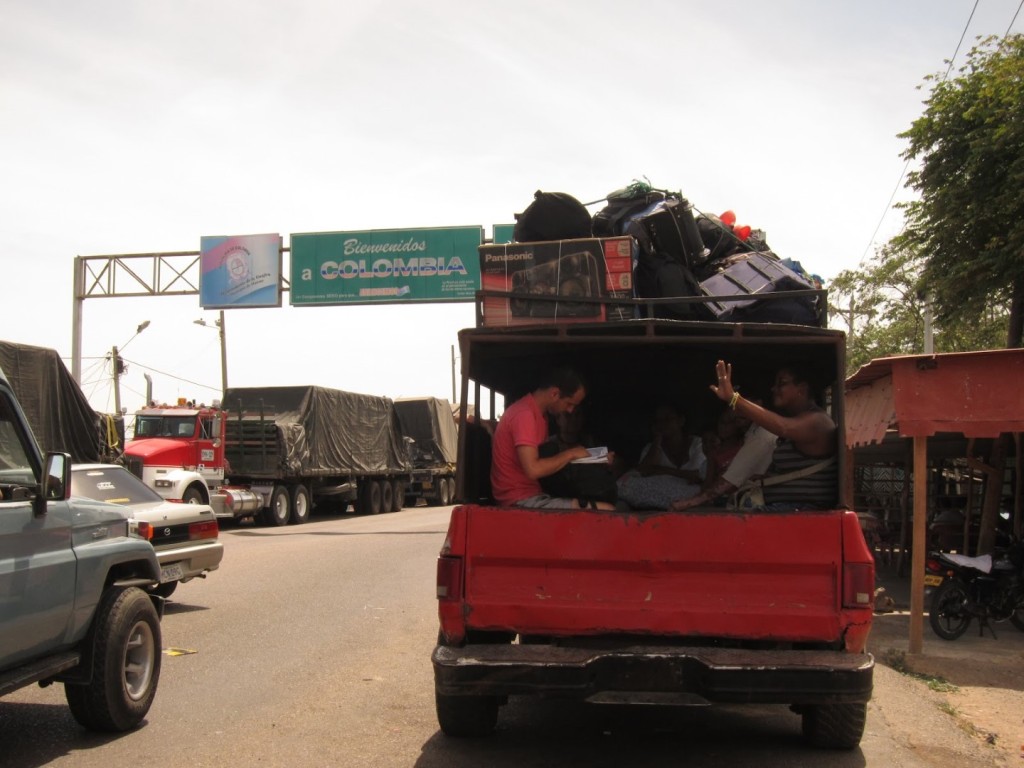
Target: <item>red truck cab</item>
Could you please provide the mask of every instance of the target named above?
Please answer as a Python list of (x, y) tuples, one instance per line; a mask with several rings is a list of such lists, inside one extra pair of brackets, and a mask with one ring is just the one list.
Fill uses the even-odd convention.
[(211, 503), (211, 490), (223, 486), (225, 479), (223, 416), (219, 408), (182, 402), (176, 405), (152, 405), (135, 412), (134, 438), (126, 442), (124, 464), (166, 500), (203, 504)]
[[(489, 433), (463, 413), (459, 450), (457, 499), (437, 568), (440, 632), (432, 658), (438, 719), (444, 733), (454, 736), (485, 734), (494, 728), (500, 707), (512, 695), (568, 696), (592, 703), (636, 703), (704, 706), (719, 703), (785, 703), (801, 714), (804, 737), (818, 747), (852, 749), (860, 742), (872, 687), (873, 657), (865, 651), (873, 612), (874, 564), (854, 511), (844, 508), (797, 512), (730, 511), (722, 506), (699, 507), (681, 513), (656, 510), (537, 510), (496, 506), (489, 493)], [(649, 413), (657, 403), (681, 403), (696, 419), (722, 407), (709, 389), (716, 359), (728, 360), (744, 393), (766, 392), (780, 364), (797, 358), (827, 384), (827, 407), (839, 430), (839, 484), (845, 483), (843, 444), (844, 334), (835, 330), (793, 325), (640, 319), (629, 321), (466, 329), (459, 336), (463, 372), (462, 403), (474, 393), (478, 416), (488, 391), (508, 405), (530, 389), (543, 370), (556, 364), (573, 366), (586, 380), (588, 423), (610, 449), (629, 459), (648, 438)]]

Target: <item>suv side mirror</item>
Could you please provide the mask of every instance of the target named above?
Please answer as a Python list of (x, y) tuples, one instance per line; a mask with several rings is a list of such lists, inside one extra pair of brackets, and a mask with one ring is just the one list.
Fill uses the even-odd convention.
[(40, 490), (36, 497), (36, 515), (45, 514), (47, 501), (54, 500), (65, 500), (70, 498), (70, 480), (71, 458), (69, 454), (64, 453), (48, 452), (46, 456), (45, 465)]

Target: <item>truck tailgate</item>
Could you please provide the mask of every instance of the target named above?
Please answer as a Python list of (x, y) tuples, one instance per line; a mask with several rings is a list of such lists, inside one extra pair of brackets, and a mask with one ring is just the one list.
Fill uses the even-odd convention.
[[(808, 642), (838, 642), (851, 619), (843, 614), (844, 512), (758, 513), (707, 512), (638, 514), (584, 510), (524, 510), (474, 506), (455, 509), (450, 534), (451, 556), (471, 552), (464, 565), (464, 618), (467, 629), (508, 629), (523, 634), (566, 636), (624, 634)], [(860, 558), (862, 567), (873, 568), (866, 548)], [(861, 597), (857, 612), (863, 614), (871, 595)]]

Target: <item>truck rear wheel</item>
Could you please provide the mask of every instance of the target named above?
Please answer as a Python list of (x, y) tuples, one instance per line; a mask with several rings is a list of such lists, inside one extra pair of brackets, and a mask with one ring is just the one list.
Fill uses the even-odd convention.
[(394, 489), (392, 483), (388, 480), (384, 480), (380, 482), (381, 490), (381, 511), (385, 513), (389, 513), (393, 511), (394, 495)]
[(866, 703), (807, 706), (802, 712), (802, 729), (805, 740), (815, 747), (842, 750), (851, 750), (857, 747), (860, 742), (865, 727), (867, 707)]
[(290, 517), (292, 524), (302, 524), (308, 521), (311, 513), (311, 503), (309, 491), (304, 485), (298, 484), (292, 489)]
[(447, 478), (440, 478), (437, 482), (438, 489), (437, 494), (437, 501), (439, 506), (448, 506), (450, 502), (450, 489), (448, 483)]
[(375, 480), (365, 480), (360, 484), (358, 497), (359, 511), (363, 514), (376, 515), (381, 512), (382, 494), (380, 483)]
[(496, 726), (499, 706), (497, 698), (492, 696), (455, 696), (442, 694), (435, 691), (435, 703), (438, 722), (445, 735), (453, 737), (464, 737), (485, 736), (491, 733)]
[(108, 732), (126, 731), (136, 726), (147, 714), (154, 699), (160, 674), (161, 634), (160, 619), (149, 596), (139, 588), (111, 589), (101, 598), (93, 624), (83, 644), (83, 663), (92, 670), (87, 684), (65, 684), (65, 695), (72, 714), (79, 723), (89, 729)]
[(391, 482), (392, 488), (392, 499), (393, 497), (392, 509), (395, 513), (403, 509), (405, 501), (405, 483), (399, 480), (395, 480)]
[(280, 527), (287, 525), (290, 517), (290, 496), (287, 488), (282, 485), (276, 485), (271, 494), (269, 508), (264, 511), (264, 518), (267, 524)]

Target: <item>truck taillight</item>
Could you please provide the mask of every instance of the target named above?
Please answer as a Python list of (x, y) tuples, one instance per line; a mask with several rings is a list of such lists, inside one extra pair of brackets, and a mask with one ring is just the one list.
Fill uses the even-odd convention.
[(874, 569), (872, 563), (845, 563), (843, 569), (843, 608), (862, 608), (869, 607), (873, 604), (874, 590)]
[(462, 599), (463, 562), (462, 558), (442, 556), (437, 561), (437, 599), (441, 601), (457, 601)]
[(193, 523), (189, 525), (189, 540), (213, 539), (218, 538), (219, 530), (218, 524), (216, 520)]

